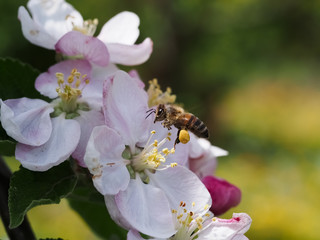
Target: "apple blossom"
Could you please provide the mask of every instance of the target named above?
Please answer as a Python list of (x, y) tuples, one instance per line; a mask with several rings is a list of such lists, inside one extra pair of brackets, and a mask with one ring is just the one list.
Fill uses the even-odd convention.
[[(241, 239), (243, 240), (247, 239), (244, 235), (250, 227), (252, 219), (245, 213), (234, 213), (232, 219), (223, 219), (214, 217), (212, 213), (207, 210), (211, 207), (207, 205), (200, 211), (194, 210), (195, 203), (192, 203), (189, 207), (185, 202), (181, 202), (178, 209), (173, 209), (172, 213), (174, 221), (174, 226), (176, 230), (175, 234), (165, 239), (172, 240), (237, 240)], [(137, 230), (131, 229), (128, 233), (127, 240), (142, 240), (145, 239), (141, 237)], [(154, 239), (160, 239), (158, 238), (151, 238)]]
[[(103, 115), (101, 111), (101, 105), (87, 97), (82, 93), (90, 89), (85, 89), (89, 82), (91, 70), (87, 63), (81, 60), (75, 60), (69, 65), (64, 63), (65, 71), (71, 73), (65, 80), (64, 73), (56, 73), (56, 84), (54, 88), (52, 84), (49, 87), (44, 84), (42, 86), (48, 94), (46, 95), (53, 98), (58, 97), (50, 103), (37, 99), (19, 98), (21, 99), (11, 99), (4, 101), (0, 100), (1, 108), (1, 122), (8, 135), (15, 139), (18, 143), (15, 152), (16, 158), (26, 168), (37, 171), (45, 171), (67, 159), (72, 154), (79, 162), (83, 167), (83, 157), (86, 145), (93, 127), (99, 125), (103, 124)], [(81, 68), (87, 74), (81, 75), (74, 66)]]
[[(98, 23), (98, 19), (84, 21), (80, 13), (71, 5), (63, 0), (29, 0), (27, 5), (32, 15), (32, 19), (25, 7), (20, 6), (18, 13), (18, 17), (21, 21), (22, 31), (25, 38), (35, 45), (50, 49), (54, 49), (57, 42), (67, 33), (73, 31), (78, 31), (90, 37), (94, 35)], [(146, 38), (141, 44), (134, 44), (139, 36), (139, 28), (140, 21), (138, 16), (131, 12), (125, 11), (118, 14), (105, 23), (100, 33), (96, 39), (100, 41), (108, 48), (111, 63), (126, 65), (137, 65), (147, 61), (152, 51), (153, 44), (150, 38)]]
[(106, 196), (106, 204), (113, 218), (124, 227), (134, 228), (146, 234), (152, 234), (157, 237), (167, 237), (173, 234), (174, 230), (172, 222), (171, 209), (176, 208), (180, 198), (191, 204), (191, 196), (200, 204), (210, 204), (210, 195), (199, 179), (189, 170), (183, 166), (187, 160), (186, 147), (181, 145), (174, 150), (170, 141), (170, 133), (159, 124), (153, 124), (153, 119), (146, 119), (146, 112), (148, 108), (148, 96), (135, 79), (130, 77), (126, 72), (118, 71), (113, 78), (106, 81), (104, 89), (104, 112), (107, 126), (99, 126), (94, 128), (86, 149), (85, 162), (93, 177), (94, 184), (98, 191)]

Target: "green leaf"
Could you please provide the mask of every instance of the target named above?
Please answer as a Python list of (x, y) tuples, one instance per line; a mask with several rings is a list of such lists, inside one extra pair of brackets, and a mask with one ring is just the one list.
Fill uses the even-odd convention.
[(34, 88), (35, 81), (38, 76), (40, 72), (29, 65), (13, 59), (9, 58), (0, 58), (0, 84), (1, 88), (0, 89), (0, 98), (3, 100), (17, 98), (25, 97), (32, 98), (43, 98), (38, 91)]
[(92, 184), (89, 186), (77, 186), (71, 195), (68, 196), (69, 205), (80, 215), (89, 226), (97, 235), (103, 239), (126, 239), (127, 232), (123, 229), (118, 226), (110, 217), (105, 205), (104, 198), (101, 194), (96, 191)]
[(15, 145), (17, 145), (13, 142), (8, 140), (0, 140), (0, 155), (5, 156), (14, 156), (15, 154)]
[(58, 203), (60, 202), (61, 198), (65, 197), (71, 193), (76, 185), (77, 179), (68, 161), (67, 161), (45, 172), (36, 172), (28, 170), (22, 167), (12, 175), (10, 183), (9, 194), (9, 201), (8, 201), (10, 217), (10, 228), (14, 228), (20, 225), (24, 217), (28, 210), (38, 205)]

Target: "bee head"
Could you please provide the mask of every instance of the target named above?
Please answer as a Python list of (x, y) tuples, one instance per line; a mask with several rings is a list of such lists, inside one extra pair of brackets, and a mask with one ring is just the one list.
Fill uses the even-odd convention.
[(164, 120), (166, 117), (166, 112), (165, 105), (163, 104), (159, 104), (156, 111), (156, 114), (154, 122), (155, 124), (155, 122)]

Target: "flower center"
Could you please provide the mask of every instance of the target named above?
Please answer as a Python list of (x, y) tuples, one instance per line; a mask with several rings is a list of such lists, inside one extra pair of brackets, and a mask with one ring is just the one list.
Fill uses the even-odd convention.
[(173, 154), (175, 151), (173, 148), (170, 150), (167, 148), (160, 149), (166, 142), (171, 140), (170, 137), (171, 133), (168, 133), (168, 136), (159, 142), (155, 140), (151, 143), (152, 138), (156, 131), (152, 131), (150, 136), (144, 148), (141, 152), (136, 155), (133, 156), (131, 160), (131, 166), (134, 172), (137, 172), (142, 174), (143, 176), (143, 171), (147, 169), (151, 171), (160, 170), (165, 169), (171, 166), (172, 167), (176, 166), (176, 163), (174, 163), (170, 164), (170, 166), (162, 164), (166, 162), (166, 158), (169, 154)]
[(83, 22), (83, 26), (78, 26), (74, 25), (73, 28), (73, 30), (78, 31), (88, 36), (93, 36), (96, 30), (98, 23), (98, 18), (97, 20), (96, 18), (92, 20), (90, 19)]
[(171, 88), (168, 87), (165, 92), (162, 91), (159, 84), (158, 83), (157, 79), (153, 79), (152, 81), (149, 81), (149, 87), (147, 91), (149, 98), (149, 99), (148, 103), (149, 107), (155, 106), (161, 104), (163, 104), (174, 103), (176, 99), (176, 95), (173, 95), (172, 92)]
[[(209, 225), (211, 225), (210, 223), (204, 227), (203, 226), (204, 221), (205, 221), (212, 217), (212, 214), (208, 213), (206, 213), (202, 216), (198, 214), (196, 214), (192, 211), (188, 211), (186, 207), (186, 203), (184, 202), (180, 202), (180, 205), (178, 210), (172, 210), (172, 213), (174, 217), (175, 225), (175, 226), (177, 230), (176, 234), (169, 239), (174, 240), (190, 240), (197, 239), (199, 233), (203, 230)], [(204, 208), (206, 211), (209, 207), (207, 204)], [(193, 201), (192, 205), (192, 209), (195, 205)]]
[(73, 118), (80, 115), (77, 112), (77, 110), (89, 110), (87, 104), (83, 103), (81, 104), (77, 102), (78, 98), (80, 97), (85, 86), (89, 83), (89, 79), (88, 79), (86, 74), (82, 75), (78, 70), (74, 68), (71, 72), (66, 81), (63, 73), (56, 73), (56, 75), (58, 86), (56, 89), (56, 91), (61, 100), (57, 106), (55, 107), (54, 116), (58, 116), (63, 112), (67, 113), (66, 118)]

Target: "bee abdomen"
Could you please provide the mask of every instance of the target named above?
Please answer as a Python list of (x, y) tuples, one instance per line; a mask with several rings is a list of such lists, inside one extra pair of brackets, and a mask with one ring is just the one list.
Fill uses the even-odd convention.
[(188, 123), (187, 123), (186, 127), (197, 136), (203, 138), (207, 138), (209, 137), (209, 133), (208, 129), (204, 123), (198, 118), (195, 116), (190, 114)]

